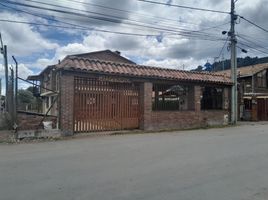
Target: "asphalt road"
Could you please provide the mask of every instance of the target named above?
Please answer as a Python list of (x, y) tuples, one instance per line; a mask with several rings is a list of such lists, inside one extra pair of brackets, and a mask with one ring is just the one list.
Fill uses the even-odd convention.
[(13, 145), (0, 145), (0, 200), (120, 200), (137, 200), (141, 199), (160, 200), (268, 200), (268, 125), (242, 125), (244, 126), (218, 129), (200, 130), (166, 133), (108, 136), (102, 137), (84, 138), (62, 141)]

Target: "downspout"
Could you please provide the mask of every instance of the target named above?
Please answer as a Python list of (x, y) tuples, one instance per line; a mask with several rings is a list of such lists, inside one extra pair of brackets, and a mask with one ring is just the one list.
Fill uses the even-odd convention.
[(251, 79), (252, 83), (251, 86), (252, 84), (252, 95), (253, 95), (255, 91), (255, 87), (254, 76), (253, 70), (254, 66), (252, 64), (252, 81)]

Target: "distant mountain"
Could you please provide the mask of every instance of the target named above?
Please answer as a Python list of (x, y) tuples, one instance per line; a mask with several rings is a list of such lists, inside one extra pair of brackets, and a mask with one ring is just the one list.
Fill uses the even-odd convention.
[[(230, 69), (230, 59), (228, 59), (226, 60), (213, 63), (211, 69), (209, 69), (205, 66), (199, 66), (195, 69), (191, 71), (220, 71)], [(238, 68), (240, 67), (252, 65), (264, 63), (268, 63), (268, 57), (259, 58), (257, 57), (250, 57), (248, 56), (244, 58), (238, 58), (237, 60), (237, 64)]]

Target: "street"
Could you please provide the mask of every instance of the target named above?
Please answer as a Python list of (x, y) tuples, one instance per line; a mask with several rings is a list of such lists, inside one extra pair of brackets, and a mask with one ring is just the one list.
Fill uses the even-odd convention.
[(235, 127), (196, 130), (186, 131), (123, 135), (79, 138), (74, 139), (48, 142), (19, 144), (10, 145), (0, 144), (0, 200), (114, 200), (137, 200), (141, 199), (162, 200), (268, 200), (268, 124), (258, 124), (245, 124)]

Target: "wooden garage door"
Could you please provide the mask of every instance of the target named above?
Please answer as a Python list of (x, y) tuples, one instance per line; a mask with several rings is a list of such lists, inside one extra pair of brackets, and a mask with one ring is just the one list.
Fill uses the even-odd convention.
[(268, 119), (268, 99), (266, 98), (258, 98), (257, 101), (257, 106), (258, 120), (261, 121), (267, 121)]
[(113, 130), (134, 129), (139, 127), (139, 89), (138, 85), (127, 81), (122, 81), (118, 82), (118, 80), (114, 79), (99, 77), (101, 78), (86, 78), (76, 77), (75, 80), (74, 113), (74, 131), (79, 132), (102, 131)]

